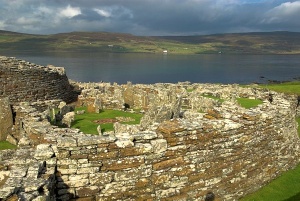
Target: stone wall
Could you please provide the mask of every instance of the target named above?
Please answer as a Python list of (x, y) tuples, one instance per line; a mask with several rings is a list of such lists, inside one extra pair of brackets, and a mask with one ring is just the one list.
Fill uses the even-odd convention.
[(12, 133), (13, 123), (13, 118), (12, 109), (9, 102), (8, 98), (0, 98), (0, 141), (2, 141), (6, 140), (7, 136)]
[[(27, 112), (29, 117), (21, 120), (21, 129), (23, 134), (19, 141), (18, 147), (31, 147), (32, 151), (27, 156), (21, 155), (19, 150), (14, 154), (2, 156), (0, 174), (5, 175), (0, 182), (0, 198), (5, 199), (13, 196), (21, 198), (25, 196), (35, 199), (62, 200), (78, 199), (91, 200), (203, 200), (208, 193), (213, 193), (217, 200), (236, 200), (258, 189), (285, 171), (294, 167), (299, 163), (299, 140), (295, 118), (296, 112), (296, 106), (295, 97), (275, 94), (272, 104), (267, 101), (255, 108), (247, 110), (229, 101), (216, 106), (204, 113), (200, 113), (195, 110), (187, 110), (181, 118), (165, 121), (159, 124), (152, 124), (146, 131), (124, 132), (118, 132), (97, 136), (86, 135), (76, 130), (67, 128), (63, 129), (51, 126), (44, 115), (29, 104), (23, 104), (16, 106), (15, 111), (22, 111), (25, 118)], [(29, 174), (22, 174), (19, 170), (21, 162), (25, 172), (36, 171), (34, 178), (39, 178), (27, 183)], [(23, 182), (16, 188), (11, 186), (16, 177)], [(17, 167), (12, 165), (17, 159), (19, 155), (24, 158)], [(32, 164), (41, 164), (38, 166), (31, 169)], [(33, 140), (39, 139), (40, 144)]]
[(15, 103), (19, 102), (30, 101), (61, 99), (67, 102), (73, 101), (75, 97), (72, 91), (73, 90), (64, 71), (64, 68), (58, 67), (49, 66), (47, 67), (38, 65), (28, 62), (9, 57), (0, 56), (0, 81), (1, 85), (0, 92), (0, 97), (9, 97), (11, 103)]

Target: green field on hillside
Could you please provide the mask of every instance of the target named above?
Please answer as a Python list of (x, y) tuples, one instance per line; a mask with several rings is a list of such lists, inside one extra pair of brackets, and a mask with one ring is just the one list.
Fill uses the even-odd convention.
[(62, 51), (66, 52), (90, 51), (105, 52), (128, 53), (161, 53), (166, 50), (171, 54), (257, 54), (300, 54), (300, 33), (296, 32), (280, 32), (258, 33), (224, 34), (189, 36), (158, 36), (154, 37), (136, 36), (129, 34), (98, 32), (74, 32), (49, 35), (37, 35), (23, 34), (4, 31), (0, 31), (0, 49), (2, 52), (9, 51), (42, 51), (47, 52), (51, 51), (60, 52)]

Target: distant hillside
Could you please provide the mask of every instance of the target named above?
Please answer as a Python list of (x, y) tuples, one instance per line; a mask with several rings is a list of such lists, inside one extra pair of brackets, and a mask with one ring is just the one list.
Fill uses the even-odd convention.
[(221, 34), (198, 36), (173, 36), (159, 37), (157, 38), (188, 44), (197, 44), (203, 47), (211, 47), (212, 52), (217, 51), (224, 53), (242, 53), (265, 54), (300, 54), (300, 32), (258, 32), (256, 33), (243, 33), (225, 34)]
[(136, 53), (140, 52), (151, 53), (160, 53), (164, 50), (168, 50), (169, 53), (176, 54), (216, 54), (220, 53), (225, 54), (300, 54), (300, 33), (296, 32), (279, 32), (257, 33), (216, 34), (214, 35), (192, 36), (171, 36), (151, 37), (135, 36), (130, 34), (99, 32), (76, 32), (47, 35), (33, 35), (4, 31), (0, 31), (0, 52), (11, 51), (83, 51), (116, 52), (129, 52)]

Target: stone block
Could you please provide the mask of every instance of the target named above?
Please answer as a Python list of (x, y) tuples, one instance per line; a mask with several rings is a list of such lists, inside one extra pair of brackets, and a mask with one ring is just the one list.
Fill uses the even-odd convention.
[(102, 169), (104, 170), (115, 171), (129, 168), (133, 168), (138, 166), (142, 164), (144, 164), (144, 157), (140, 156), (135, 156), (137, 157), (130, 157), (124, 158), (117, 160), (107, 160), (103, 161), (103, 165)]
[(120, 150), (120, 155), (121, 157), (132, 156), (136, 156), (145, 154), (149, 154), (153, 152), (153, 148), (151, 144), (148, 143), (144, 144), (140, 143), (138, 144), (134, 147), (128, 147), (121, 149)]
[(168, 147), (167, 141), (164, 139), (156, 139), (158, 140), (153, 140), (152, 139), (151, 144), (153, 148), (153, 152), (156, 153), (161, 153), (166, 151)]
[(71, 188), (86, 187), (89, 185), (89, 179), (81, 179), (81, 180), (65, 181), (64, 183)]
[(99, 173), (101, 172), (97, 173), (93, 173), (89, 174), (90, 185), (91, 184), (93, 186), (103, 186), (107, 184), (112, 182), (114, 177), (114, 173), (113, 172), (109, 172), (101, 173), (103, 172)]
[(149, 140), (155, 139), (157, 138), (157, 134), (156, 132), (152, 132), (148, 131), (149, 132), (141, 132), (134, 134), (133, 135), (133, 136), (136, 141)]
[(163, 161), (153, 164), (153, 169), (157, 171), (158, 170), (166, 169), (170, 168), (174, 166), (179, 166), (185, 163), (184, 162), (184, 161), (182, 157), (177, 157), (179, 158), (171, 159)]
[(53, 156), (54, 156), (54, 152), (52, 148), (51, 149), (51, 145), (47, 144), (39, 144), (39, 146), (38, 144), (35, 152), (34, 157), (35, 158), (40, 160), (44, 160), (49, 159)]
[(77, 169), (77, 174), (82, 174), (91, 173), (95, 173), (100, 171), (100, 167), (84, 167), (86, 168), (81, 168)]
[(98, 186), (90, 186), (88, 187), (84, 187), (76, 188), (76, 196), (80, 198), (86, 197), (93, 196), (100, 192), (100, 190)]
[(108, 152), (102, 152), (95, 154), (90, 154), (88, 157), (89, 160), (92, 161), (100, 161), (101, 163), (101, 160), (106, 159), (113, 159), (117, 157), (118, 155), (118, 151), (110, 151)]
[(152, 173), (152, 166), (141, 165), (140, 167), (116, 172), (114, 178), (115, 181), (119, 181), (134, 180), (139, 180), (141, 178), (149, 177)]
[(60, 148), (64, 148), (68, 149), (66, 148), (70, 149), (70, 147), (77, 147), (77, 140), (72, 137), (59, 137), (57, 140), (57, 145), (58, 149)]

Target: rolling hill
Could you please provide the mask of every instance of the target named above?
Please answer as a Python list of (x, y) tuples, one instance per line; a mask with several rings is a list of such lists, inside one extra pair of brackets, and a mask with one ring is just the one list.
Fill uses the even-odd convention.
[(130, 53), (137, 53), (141, 52), (148, 53), (162, 53), (164, 49), (173, 54), (216, 54), (220, 53), (225, 54), (300, 54), (300, 33), (296, 32), (269, 32), (222, 34), (191, 36), (158, 36), (154, 37), (136, 36), (129, 34), (101, 32), (75, 32), (46, 35), (35, 35), (4, 31), (0, 31), (0, 52), (11, 51), (43, 51), (47, 52), (52, 51), (70, 51), (74, 52), (87, 51)]

